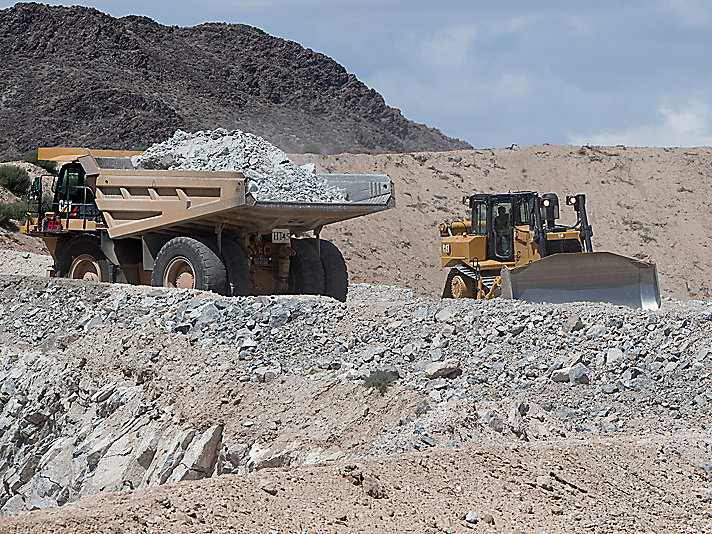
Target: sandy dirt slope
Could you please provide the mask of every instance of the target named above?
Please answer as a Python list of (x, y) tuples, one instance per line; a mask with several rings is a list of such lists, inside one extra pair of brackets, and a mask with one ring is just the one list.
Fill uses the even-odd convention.
[[(323, 464), (317, 466), (274, 469), (243, 475), (227, 475), (212, 479), (86, 498), (77, 503), (31, 513), (23, 512), (2, 518), (0, 533), (170, 532), (175, 533), (234, 532), (294, 533), (311, 532), (404, 532), (447, 533), (466, 532), (559, 533), (582, 532), (630, 532), (649, 533), (712, 532), (712, 506), (709, 495), (698, 487), (711, 478), (709, 473), (692, 462), (706, 451), (702, 435), (682, 434), (669, 438), (568, 440), (507, 446), (483, 442), (479, 446)], [(353, 477), (345, 476), (355, 464), (364, 478), (362, 483), (355, 486)]]
[[(412, 288), (418, 296), (437, 296), (441, 294), (446, 273), (440, 269), (437, 223), (466, 215), (461, 199), (464, 194), (521, 190), (555, 191), (562, 199), (566, 193), (587, 193), (588, 211), (594, 230), (595, 248), (641, 258), (651, 258), (658, 263), (663, 295), (684, 299), (712, 299), (712, 256), (707, 236), (712, 235), (712, 217), (707, 217), (712, 200), (712, 148), (650, 148), (542, 146), (432, 153), (371, 155), (291, 155), (297, 163), (316, 162), (318, 172), (388, 173), (396, 183), (397, 209), (327, 227), (321, 235), (339, 245), (347, 259), (352, 281), (389, 284)], [(0, 248), (47, 254), (40, 239), (15, 236), (12, 230), (0, 229)], [(562, 205), (563, 222), (572, 222), (572, 213)]]
[[(16, 223), (11, 222), (7, 227), (0, 227), (0, 271), (4, 274), (33, 274), (42, 275), (45, 271), (20, 272), (15, 270), (15, 266), (8, 263), (9, 259), (16, 257), (16, 253), (32, 253), (33, 255), (49, 257), (49, 253), (41, 239), (21, 234)], [(50, 257), (49, 262), (51, 266), (52, 261)]]
[[(327, 227), (322, 235), (342, 248), (348, 262), (352, 280), (396, 285), (411, 288), (419, 295), (439, 296), (446, 274), (440, 270), (438, 222), (466, 215), (461, 196), (478, 192), (501, 192), (523, 190), (558, 193), (562, 202), (565, 194), (586, 192), (589, 217), (594, 227), (594, 248), (642, 258), (648, 257), (658, 262), (662, 294), (683, 299), (712, 299), (712, 250), (708, 241), (712, 231), (712, 218), (708, 215), (712, 200), (712, 148), (649, 148), (550, 146), (541, 146), (431, 153), (379, 155), (293, 155), (300, 164), (315, 160), (318, 172), (341, 173), (387, 173), (394, 179), (398, 207), (388, 212)], [(562, 213), (572, 223), (572, 212), (562, 205)]]

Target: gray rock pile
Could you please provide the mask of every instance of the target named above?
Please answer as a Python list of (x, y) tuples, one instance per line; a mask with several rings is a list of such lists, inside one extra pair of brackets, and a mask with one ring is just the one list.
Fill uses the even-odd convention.
[(289, 160), (284, 152), (258, 136), (237, 130), (216, 129), (211, 131), (201, 131), (189, 133), (179, 130), (168, 140), (154, 145), (141, 154), (132, 158), (132, 163), (136, 168), (153, 169), (215, 171), (241, 171), (248, 179), (248, 191), (259, 201), (320, 203), (345, 202), (346, 198), (343, 192), (315, 174), (315, 167), (311, 165), (298, 166)]
[[(89, 494), (294, 464), (463, 444), (478, 439), (499, 439), (517, 442), (599, 434), (666, 432), (712, 425), (712, 303), (664, 301), (662, 310), (652, 313), (604, 304), (539, 305), (503, 300), (480, 302), (414, 298), (409, 291), (379, 286), (353, 285), (347, 304), (314, 296), (227, 298), (209, 293), (23, 277), (2, 277), (0, 283), (0, 472), (6, 492), (0, 498), (2, 512), (61, 504)], [(398, 376), (385, 394), (363, 387), (363, 379), (381, 369)]]

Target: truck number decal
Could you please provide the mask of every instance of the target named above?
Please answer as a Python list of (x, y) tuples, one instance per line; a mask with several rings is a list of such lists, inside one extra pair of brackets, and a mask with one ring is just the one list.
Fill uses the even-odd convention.
[(290, 231), (287, 229), (272, 229), (272, 243), (277, 243), (290, 244)]
[(60, 221), (56, 220), (47, 220), (45, 226), (45, 231), (48, 232), (60, 232), (61, 230), (61, 225)]
[(442, 246), (442, 250), (444, 255), (450, 256), (451, 254), (451, 247), (450, 243), (444, 243)]

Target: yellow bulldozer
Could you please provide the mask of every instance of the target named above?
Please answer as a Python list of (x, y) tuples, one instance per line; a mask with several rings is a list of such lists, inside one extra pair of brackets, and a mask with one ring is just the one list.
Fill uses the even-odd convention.
[(607, 252), (594, 252), (591, 240), (593, 232), (586, 213), (586, 199), (584, 194), (566, 196), (566, 202), (576, 213), (576, 223), (568, 226), (559, 223), (559, 199), (555, 193), (540, 194), (530, 191), (499, 194), (477, 194), (463, 198), (463, 202), (471, 211), (471, 218), (440, 224), (442, 268), (450, 268), (442, 298), (463, 298), (490, 299), (498, 296), (534, 302), (550, 302), (559, 303), (580, 301), (605, 302), (654, 311), (661, 306), (656, 266), (653, 261), (642, 261)]

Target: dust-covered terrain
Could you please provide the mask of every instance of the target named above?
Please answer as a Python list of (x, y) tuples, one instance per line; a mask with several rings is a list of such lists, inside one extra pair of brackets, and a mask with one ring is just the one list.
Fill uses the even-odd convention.
[[(455, 532), (465, 528), (529, 531), (536, 526), (553, 532), (622, 530), (673, 531), (683, 523), (693, 531), (703, 531), (712, 511), (712, 389), (711, 304), (665, 300), (662, 310), (653, 313), (602, 304), (537, 305), (501, 300), (480, 302), (414, 298), (407, 289), (354, 285), (347, 304), (320, 297), (297, 296), (226, 298), (207, 293), (25, 277), (4, 277), (0, 282), (3, 411), (0, 420), (4, 514), (54, 506), (106, 491), (121, 494), (64, 508), (60, 512), (16, 513), (0, 520), (0, 531), (14, 532), (53, 527), (81, 533), (116, 527), (128, 531), (203, 531), (207, 529), (322, 531), (350, 528)], [(365, 386), (374, 371), (386, 371), (394, 380), (382, 392)], [(179, 482), (183, 484), (166, 492), (151, 487)], [(188, 482), (210, 477), (209, 484)]]

